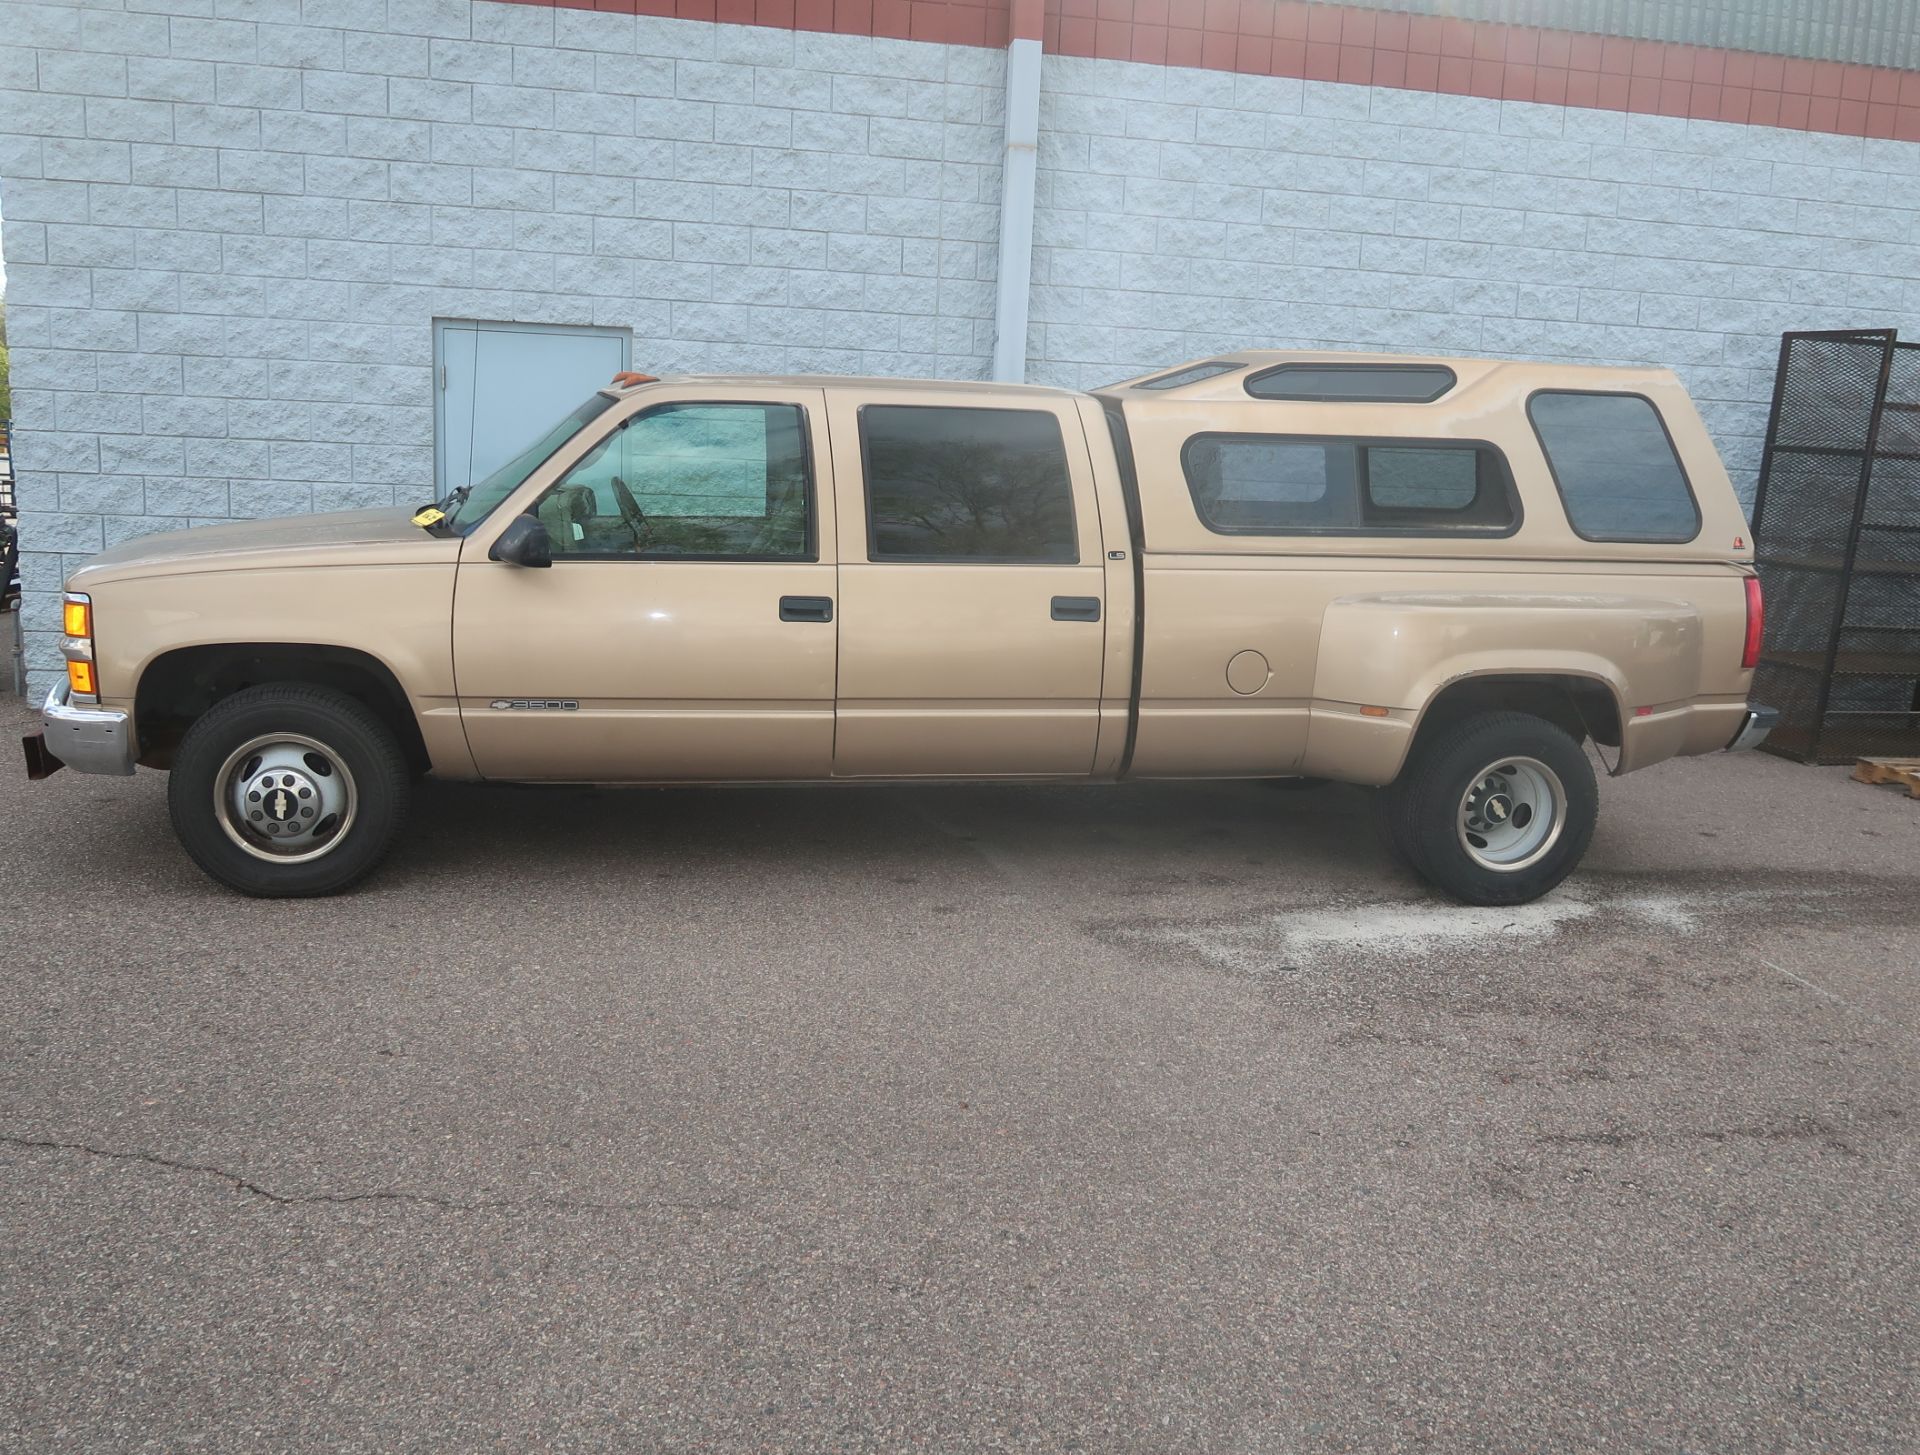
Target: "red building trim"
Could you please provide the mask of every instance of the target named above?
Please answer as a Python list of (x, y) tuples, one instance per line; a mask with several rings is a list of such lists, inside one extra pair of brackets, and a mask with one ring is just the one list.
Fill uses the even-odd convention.
[(508, 2), (618, 13), (964, 45), (1003, 48), (1010, 42), (1010, 0), (508, 0)]
[[(1308, 0), (1045, 0), (1040, 38), (1052, 53), (1742, 124), (1920, 142), (1920, 72), (1428, 16), (1413, 16)], [(1000, 48), (1018, 31), (1029, 34), (1035, 0), (509, 0), (615, 12)]]
[(1046, 48), (1058, 53), (1618, 111), (1920, 141), (1920, 72), (1454, 19), (1401, 14), (1300, 0), (1053, 0), (1045, 37)]

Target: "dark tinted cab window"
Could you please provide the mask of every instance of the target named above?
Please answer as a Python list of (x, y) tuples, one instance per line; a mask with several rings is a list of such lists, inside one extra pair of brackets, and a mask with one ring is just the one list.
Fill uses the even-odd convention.
[(1283, 534), (1294, 533), (1456, 533), (1490, 535), (1510, 534), (1519, 520), (1510, 474), (1500, 453), (1490, 445), (1462, 442), (1325, 439), (1243, 434), (1200, 435), (1189, 441), (1182, 454), (1188, 486), (1199, 516), (1211, 529), (1225, 533)]
[(1028, 410), (868, 404), (859, 413), (869, 515), (869, 555), (872, 560), (1047, 562), (1074, 562), (1078, 559), (1067, 457), (1058, 421), (1052, 413)]
[(1527, 408), (1574, 531), (1588, 541), (1685, 542), (1696, 538), (1701, 524), (1698, 509), (1664, 423), (1650, 401), (1638, 395), (1544, 391), (1532, 395)]

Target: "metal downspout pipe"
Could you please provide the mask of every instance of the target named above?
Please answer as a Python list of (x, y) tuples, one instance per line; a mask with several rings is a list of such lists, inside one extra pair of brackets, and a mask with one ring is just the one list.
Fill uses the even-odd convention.
[(992, 379), (997, 382), (1025, 382), (1032, 266), (1042, 54), (1043, 0), (1014, 0), (1011, 16), (1011, 38), (1007, 53), (1003, 177), (997, 262), (997, 282)]

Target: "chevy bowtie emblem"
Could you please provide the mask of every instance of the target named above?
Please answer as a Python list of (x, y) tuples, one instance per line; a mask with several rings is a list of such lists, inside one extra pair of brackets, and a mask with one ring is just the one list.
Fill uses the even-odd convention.
[(490, 709), (498, 711), (520, 710), (537, 711), (578, 711), (579, 705), (578, 700), (546, 699), (494, 699), (489, 704)]

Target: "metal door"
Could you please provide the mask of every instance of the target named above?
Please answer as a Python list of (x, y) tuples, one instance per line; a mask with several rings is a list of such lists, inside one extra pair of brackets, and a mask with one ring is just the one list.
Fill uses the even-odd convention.
[(438, 496), (485, 477), (630, 364), (630, 338), (625, 330), (564, 326), (441, 320), (435, 322), (436, 382), (436, 478)]
[[(454, 620), (455, 669), (466, 735), (480, 773), (489, 778), (612, 782), (824, 779), (831, 767), (836, 643), (832, 500), (819, 389), (771, 386), (737, 389), (689, 384), (649, 391), (598, 421), (468, 538), (459, 567)], [(646, 457), (659, 439), (651, 424), (673, 411), (702, 416), (686, 434), (696, 450), (725, 444), (711, 416), (779, 412), (791, 424), (785, 438), (799, 464), (779, 493), (788, 507), (804, 489), (804, 527), (770, 549), (753, 542), (658, 539), (708, 530), (693, 492), (731, 489), (745, 478), (730, 455), (717, 488), (710, 460)], [(527, 509), (547, 524), (555, 547), (552, 566), (539, 570), (489, 559), (488, 548), (514, 514)], [(768, 514), (774, 511), (775, 485), (769, 468), (759, 481)], [(615, 439), (652, 440), (615, 457)], [(621, 539), (622, 518), (639, 522), (634, 535)], [(673, 498), (679, 479), (706, 477)], [(608, 491), (631, 502), (624, 513)]]
[[(957, 396), (950, 392), (891, 390), (866, 398), (836, 390), (829, 403), (840, 517), (840, 651), (833, 772), (836, 777), (1090, 775), (1100, 728), (1107, 625), (1105, 556), (1084, 428), (1071, 401), (1042, 396), (1021, 399), (1016, 409), (1002, 396)], [(905, 506), (893, 541), (883, 538), (875, 491), (888, 473), (917, 476), (932, 509)], [(891, 416), (894, 467), (877, 460), (874, 426)], [(1058, 503), (1044, 519), (1023, 512), (1042, 494)]]

